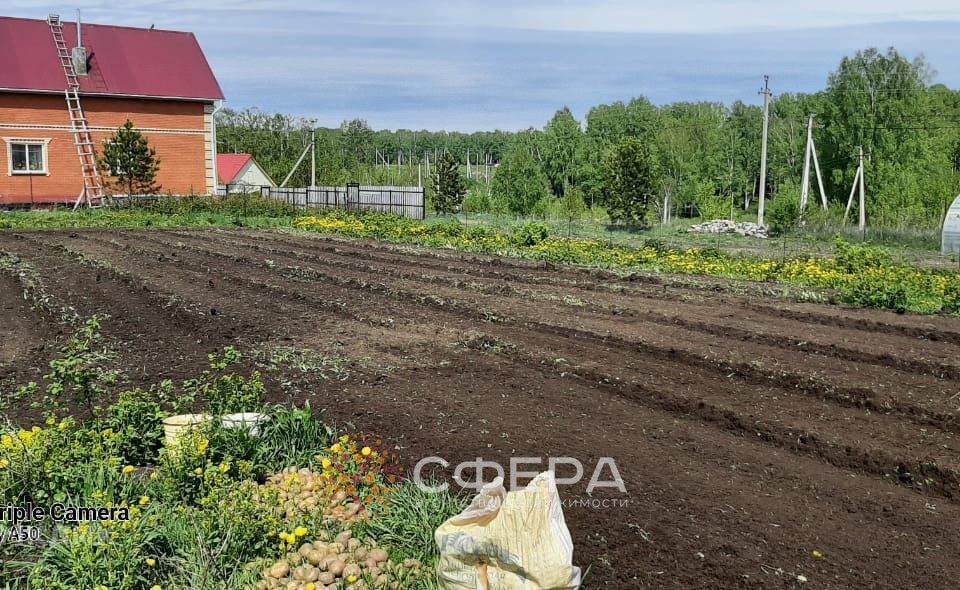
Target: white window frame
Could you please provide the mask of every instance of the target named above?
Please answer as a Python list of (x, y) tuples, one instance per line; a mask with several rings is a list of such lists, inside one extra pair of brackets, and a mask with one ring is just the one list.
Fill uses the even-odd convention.
[[(8, 176), (49, 175), (49, 167), (48, 146), (53, 138), (33, 138), (6, 137), (2, 138), (6, 145)], [(12, 153), (14, 145), (41, 145), (42, 170), (14, 170)], [(29, 166), (29, 154), (28, 157), (28, 168)]]

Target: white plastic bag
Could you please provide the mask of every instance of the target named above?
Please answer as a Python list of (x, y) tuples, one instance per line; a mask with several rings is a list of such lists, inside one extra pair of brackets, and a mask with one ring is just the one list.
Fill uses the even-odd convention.
[(435, 536), (441, 555), (439, 566), (441, 584), (445, 590), (576, 590), (580, 586), (581, 570), (572, 564), (573, 544), (565, 522), (553, 472), (540, 473), (523, 491), (506, 492), (501, 477), (484, 486), (468, 508), (460, 514), (449, 519), (436, 530)]

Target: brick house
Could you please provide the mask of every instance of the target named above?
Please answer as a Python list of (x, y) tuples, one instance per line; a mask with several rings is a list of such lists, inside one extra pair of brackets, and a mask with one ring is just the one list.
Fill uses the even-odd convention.
[(76, 76), (77, 94), (94, 151), (128, 119), (146, 136), (161, 162), (157, 182), (165, 194), (212, 194), (216, 188), (216, 172), (214, 110), (224, 95), (193, 33), (88, 24), (62, 23), (61, 35), (72, 56), (62, 62), (50, 21), (0, 17), (0, 205), (74, 202), (85, 187), (80, 144), (72, 122), (76, 117), (67, 102), (68, 70)]

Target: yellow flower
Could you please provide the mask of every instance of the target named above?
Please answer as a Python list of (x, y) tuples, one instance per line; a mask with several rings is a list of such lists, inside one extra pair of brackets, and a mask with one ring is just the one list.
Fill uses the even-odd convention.
[(139, 502), (138, 502), (140, 506), (147, 506), (150, 502), (150, 498), (147, 496), (142, 496), (139, 500)]
[(350, 438), (348, 435), (344, 435), (339, 438), (340, 442), (345, 443), (349, 442)]
[(31, 430), (32, 433), (36, 434), (41, 432), (43, 430), (38, 426), (33, 426)]
[(322, 461), (322, 465), (324, 469), (328, 469), (332, 466), (332, 461), (328, 458), (324, 458)]
[(812, 552), (812, 556), (817, 559), (819, 559), (823, 557), (823, 553), (817, 550), (815, 550)]
[(149, 589), (152, 590), (163, 590), (161, 586), (159, 585), (154, 585)]
[(10, 465), (10, 461), (4, 458), (5, 459), (0, 459), (0, 469), (5, 469), (9, 467)]
[(342, 445), (340, 443), (336, 443), (331, 447), (331, 451), (337, 454), (338, 454), (342, 453), (343, 449)]
[(305, 590), (316, 590), (316, 584), (312, 582), (309, 582), (304, 586)]
[(295, 537), (302, 537), (306, 536), (309, 532), (307, 528), (300, 526), (302, 527), (297, 527), (294, 532)]
[(225, 474), (230, 470), (230, 464), (228, 463), (221, 463), (218, 468), (219, 472)]
[(156, 560), (152, 558), (148, 558), (144, 561), (148, 567), (154, 567), (156, 564)]
[(65, 419), (58, 424), (58, 429), (62, 431), (63, 430), (64, 430), (68, 427), (68, 423)]
[(122, 472), (125, 474), (130, 474), (134, 472), (136, 468), (130, 465), (128, 465), (123, 467)]
[(197, 450), (201, 455), (206, 453), (208, 449), (209, 445), (209, 441), (206, 439), (202, 439), (198, 444)]
[(372, 451), (371, 451), (370, 447), (363, 447), (362, 451), (361, 449), (361, 454), (364, 456), (368, 456), (370, 455)]
[(203, 469), (199, 467), (195, 469), (194, 472), (197, 476), (199, 476), (203, 475)]
[(347, 581), (350, 585), (351, 584), (357, 581), (357, 577), (355, 575), (351, 575), (347, 577)]

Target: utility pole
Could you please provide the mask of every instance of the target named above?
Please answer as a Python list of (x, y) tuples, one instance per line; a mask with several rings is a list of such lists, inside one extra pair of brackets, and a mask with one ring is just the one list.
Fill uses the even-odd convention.
[(858, 147), (859, 155), (859, 178), (860, 182), (859, 189), (859, 220), (858, 227), (861, 233), (865, 232), (866, 223), (865, 204), (864, 158), (862, 145)]
[(311, 119), (311, 129), (312, 133), (311, 140), (311, 187), (317, 186), (316, 181), (316, 121)]
[(803, 170), (802, 174), (800, 202), (799, 207), (801, 220), (807, 204), (809, 192), (809, 180), (812, 136), (813, 120), (813, 115), (811, 112), (808, 121)]
[(761, 162), (759, 189), (758, 216), (758, 225), (762, 227), (764, 223), (765, 191), (766, 185), (766, 176), (768, 141), (769, 115), (769, 105), (772, 94), (768, 87), (769, 76), (764, 74), (764, 88), (758, 93), (764, 96), (763, 111)]
[(858, 226), (861, 232), (865, 230), (865, 197), (864, 176), (863, 153), (862, 146), (858, 146), (858, 150), (859, 164), (857, 168), (845, 210), (843, 221), (845, 223), (853, 203), (854, 196), (859, 193), (859, 219)]

